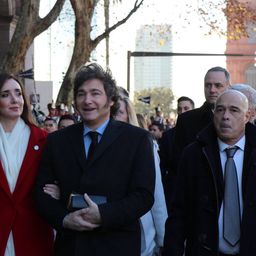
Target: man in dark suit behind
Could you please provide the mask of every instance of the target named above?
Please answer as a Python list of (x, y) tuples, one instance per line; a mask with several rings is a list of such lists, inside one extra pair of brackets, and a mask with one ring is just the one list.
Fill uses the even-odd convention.
[(185, 146), (194, 141), (196, 138), (197, 133), (201, 130), (208, 124), (212, 121), (213, 115), (213, 111), (214, 105), (218, 96), (228, 88), (230, 87), (230, 76), (227, 70), (221, 67), (213, 67), (207, 71), (204, 80), (204, 92), (206, 101), (201, 107), (184, 113), (178, 116), (175, 130), (174, 153), (174, 171), (176, 172), (181, 154)]
[[(147, 212), (153, 204), (155, 179), (154, 160), (152, 150), (152, 142), (150, 134), (144, 130), (125, 123), (112, 120), (110, 110), (114, 113), (117, 106), (118, 92), (115, 82), (109, 72), (104, 70), (96, 64), (89, 64), (78, 71), (74, 83), (74, 98), (75, 106), (82, 118), (82, 123), (73, 125), (49, 135), (42, 160), (36, 187), (36, 199), (39, 211), (57, 231), (55, 247), (55, 255), (68, 256), (92, 255), (97, 256), (107, 255), (116, 256), (140, 256), (140, 235), (139, 218)], [(89, 207), (71, 211), (66, 209), (71, 193), (78, 193), (83, 195)], [(44, 184), (57, 182), (60, 190), (60, 199), (56, 200), (44, 192)], [(92, 155), (88, 153), (91, 146), (91, 130), (98, 133), (97, 145)], [(92, 199), (95, 195), (107, 200), (98, 206)]]
[[(250, 256), (255, 254), (256, 250), (256, 239), (254, 233), (256, 229), (256, 221), (255, 217), (256, 213), (256, 193), (255, 189), (256, 179), (256, 127), (249, 123), (250, 113), (248, 109), (248, 101), (245, 95), (240, 92), (233, 90), (227, 90), (218, 98), (214, 112), (214, 122), (210, 124), (198, 134), (196, 141), (192, 143), (184, 149), (178, 172), (177, 180), (175, 186), (174, 198), (171, 207), (171, 214), (166, 223), (164, 249), (163, 256), (182, 256), (184, 252), (184, 243), (186, 240), (185, 253), (186, 256), (226, 256), (230, 255)], [(228, 148), (236, 148), (236, 152), (233, 157), (236, 168), (232, 169), (238, 181), (232, 180), (238, 193), (226, 190), (228, 182), (227, 174), (232, 170), (224, 168), (228, 158), (226, 152)], [(224, 223), (224, 213), (228, 210), (225, 205), (233, 206), (237, 204), (238, 217), (235, 223), (235, 209), (232, 208), (231, 216)], [(229, 234), (225, 233), (226, 225), (231, 224), (231, 228), (236, 226), (236, 230), (229, 230)], [(229, 238), (235, 234), (238, 236), (233, 241)], [(234, 199), (233, 197), (234, 193), (238, 196)]]
[[(175, 133), (176, 127), (172, 127), (174, 128), (169, 129), (163, 133), (162, 137), (159, 144), (160, 167), (161, 168), (162, 178), (165, 194), (168, 212), (169, 212), (169, 209), (170, 197), (172, 194), (173, 189), (175, 182), (175, 174), (173, 170), (173, 160), (172, 162), (173, 156)], [(181, 96), (177, 101), (177, 112), (178, 116), (183, 113), (191, 110), (194, 109), (194, 101), (190, 98), (185, 96)]]

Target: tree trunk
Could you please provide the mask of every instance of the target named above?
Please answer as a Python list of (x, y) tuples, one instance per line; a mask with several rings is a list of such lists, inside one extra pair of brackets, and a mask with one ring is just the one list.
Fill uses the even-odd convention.
[(57, 104), (63, 103), (66, 105), (70, 106), (72, 102), (73, 98), (72, 91), (73, 93), (73, 81), (75, 74), (80, 67), (84, 64), (89, 61), (91, 52), (95, 49), (99, 42), (106, 38), (110, 33), (118, 27), (126, 22), (137, 10), (142, 4), (144, 0), (136, 0), (133, 9), (128, 13), (126, 17), (119, 21), (93, 40), (91, 39), (90, 34), (92, 29), (91, 22), (95, 7), (98, 1), (90, 0), (70, 0), (73, 10), (74, 10), (76, 22), (75, 23), (75, 43), (73, 53), (69, 67), (65, 76), (59, 92), (57, 98)]
[(40, 0), (22, 0), (21, 8), (17, 22), (16, 28), (10, 43), (7, 51), (0, 62), (0, 70), (5, 71), (16, 74), (23, 70), (25, 58), (28, 49), (32, 43), (35, 37), (44, 31), (57, 19), (65, 1), (66, 0), (57, 0), (54, 6), (47, 16), (45, 16), (42, 20), (39, 16), (39, 12)]
[(75, 25), (75, 41), (74, 48), (70, 64), (68, 69), (66, 73), (57, 98), (57, 104), (63, 103), (66, 105), (70, 106), (72, 102), (73, 98), (72, 92), (73, 86), (73, 81), (75, 72), (84, 64), (89, 60), (91, 51), (95, 48), (92, 41), (90, 37), (91, 25), (91, 21), (94, 10), (94, 1), (89, 0), (83, 1), (85, 0), (70, 0), (72, 7), (74, 11), (76, 20)]

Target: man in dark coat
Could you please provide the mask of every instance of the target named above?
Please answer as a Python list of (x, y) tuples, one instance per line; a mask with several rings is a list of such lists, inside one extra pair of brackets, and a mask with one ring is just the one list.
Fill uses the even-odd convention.
[[(174, 127), (164, 132), (160, 141), (159, 146), (160, 165), (162, 177), (166, 200), (168, 212), (169, 212), (169, 209), (170, 197), (173, 193), (173, 189), (175, 182), (175, 177), (173, 169), (173, 153), (174, 147), (175, 133), (176, 127)], [(177, 99), (177, 112), (178, 116), (181, 114), (191, 110), (194, 109), (194, 101), (188, 97), (184, 96), (181, 97)], [(167, 180), (167, 178), (168, 174), (169, 176)]]
[[(118, 91), (110, 72), (103, 70), (98, 64), (89, 64), (78, 71), (74, 83), (74, 100), (76, 108), (84, 122), (60, 130), (48, 136), (43, 156), (36, 187), (36, 199), (39, 211), (57, 231), (55, 246), (55, 255), (66, 256), (82, 256), (87, 255), (100, 256), (104, 255), (119, 256), (140, 256), (140, 231), (139, 218), (147, 212), (152, 207), (154, 200), (154, 192), (155, 176), (152, 140), (149, 132), (122, 122), (111, 120), (110, 109), (114, 114), (118, 101)], [(68, 209), (70, 194), (81, 194), (88, 205), (79, 209)], [(54, 199), (48, 194), (44, 193), (45, 184), (54, 182), (58, 184), (60, 191), (59, 200)], [(95, 202), (95, 196), (102, 201)], [(96, 137), (94, 141), (93, 133)]]
[[(204, 80), (204, 92), (206, 101), (201, 107), (185, 112), (178, 116), (177, 122), (175, 128), (175, 134), (173, 150), (169, 152), (167, 171), (167, 175), (165, 177), (165, 183), (170, 186), (175, 183), (175, 178), (176, 180), (178, 166), (182, 152), (185, 146), (186, 146), (195, 140), (198, 133), (199, 132), (212, 121), (213, 115), (213, 110), (214, 104), (218, 96), (230, 86), (230, 76), (227, 70), (221, 67), (213, 67), (207, 71)], [(169, 188), (166, 190), (166, 198), (170, 198), (173, 196), (171, 194), (174, 188)], [(167, 206), (170, 204), (169, 199), (167, 199)]]
[[(171, 207), (171, 213), (166, 223), (166, 229), (163, 256), (182, 256), (184, 252), (184, 245), (186, 240), (185, 256), (216, 256), (231, 255), (250, 256), (255, 254), (256, 250), (256, 239), (253, 234), (256, 229), (256, 209), (255, 205), (256, 199), (256, 128), (248, 122), (250, 115), (248, 108), (248, 101), (245, 95), (235, 90), (227, 90), (218, 98), (214, 112), (214, 121), (198, 134), (197, 140), (185, 148), (181, 160), (179, 168), (174, 197)], [(225, 152), (226, 148), (237, 146), (237, 152), (234, 157), (238, 180), (239, 196), (236, 202), (239, 200), (241, 221), (241, 231), (238, 242), (234, 245), (230, 245), (224, 237), (223, 232), (224, 228), (223, 223), (224, 216), (223, 212), (225, 184), (225, 162), (227, 158)]]
[(227, 70), (221, 67), (213, 67), (207, 71), (204, 80), (204, 92), (206, 101), (201, 107), (184, 113), (178, 116), (176, 126), (175, 137), (174, 160), (176, 169), (177, 168), (181, 154), (185, 146), (194, 141), (198, 132), (200, 131), (212, 121), (213, 115), (213, 108), (218, 96), (227, 89), (230, 85), (230, 76)]

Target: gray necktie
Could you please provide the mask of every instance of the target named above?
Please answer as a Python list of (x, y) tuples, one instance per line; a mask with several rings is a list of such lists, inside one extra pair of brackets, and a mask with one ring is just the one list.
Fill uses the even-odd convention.
[(89, 162), (91, 160), (92, 156), (94, 153), (96, 147), (98, 143), (98, 132), (91, 131), (87, 134), (89, 135), (91, 139), (91, 143), (88, 150), (87, 162)]
[(225, 184), (224, 198), (223, 227), (223, 237), (231, 246), (235, 246), (239, 242), (240, 238), (240, 214), (239, 193), (237, 175), (235, 163), (233, 157), (239, 147), (234, 147), (232, 148), (228, 148), (225, 150), (227, 155), (227, 159), (225, 167), (225, 176), (224, 180)]

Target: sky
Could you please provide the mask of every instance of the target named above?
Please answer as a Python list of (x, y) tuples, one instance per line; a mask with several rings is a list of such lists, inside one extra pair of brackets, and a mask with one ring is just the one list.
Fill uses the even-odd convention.
[[(110, 43), (112, 51), (111, 50), (110, 66), (120, 86), (126, 87), (127, 75), (127, 50), (135, 51), (135, 41), (136, 31), (141, 25), (150, 24), (171, 24), (173, 29), (173, 46), (172, 51), (179, 53), (224, 53), (226, 44), (226, 39), (215, 34), (206, 37), (205, 34), (208, 30), (205, 26), (200, 28), (201, 23), (196, 12), (190, 11), (197, 8), (198, 0), (160, 0), (156, 1), (152, 0), (145, 0), (142, 8), (138, 10), (130, 20), (125, 24), (112, 33)], [(225, 67), (225, 57), (177, 57), (173, 57), (173, 82), (172, 87), (176, 98), (184, 95), (192, 98), (198, 107), (204, 102), (203, 85), (203, 79), (205, 74), (208, 69), (214, 66), (221, 66)], [(129, 8), (128, 5), (132, 6), (133, 0), (123, 2), (122, 6), (120, 5), (116, 12), (120, 14)]]
[[(172, 51), (183, 53), (224, 53), (226, 41), (223, 37), (213, 34), (210, 36), (205, 36), (207, 29), (200, 21), (197, 14), (191, 10), (196, 9), (200, 0), (144, 0), (143, 6), (124, 24), (111, 33), (110, 38), (110, 67), (118, 85), (126, 88), (127, 76), (127, 51), (134, 51), (136, 32), (141, 25), (150, 24), (171, 24), (173, 29), (173, 44)], [(53, 96), (55, 100), (63, 77), (63, 71), (65, 71), (72, 53), (73, 34), (71, 30), (65, 31), (61, 28), (65, 25), (56, 22), (49, 33), (49, 31), (38, 37), (35, 49), (35, 71), (37, 80), (45, 80), (49, 79), (53, 81)], [(214, 66), (221, 66), (225, 67), (225, 57), (172, 57), (173, 69), (173, 76), (172, 86), (175, 97), (177, 98), (184, 95), (191, 97), (195, 102), (197, 108), (204, 102), (203, 87), (203, 79), (204, 75), (208, 69)], [(112, 23), (119, 20), (133, 7), (135, 0), (129, 0), (115, 5)], [(104, 41), (96, 49), (97, 62), (104, 66), (105, 62), (102, 56), (104, 52)], [(97, 15), (97, 20), (99, 24), (103, 22), (103, 14), (99, 11)], [(46, 1), (43, 1), (45, 5), (42, 9), (42, 16), (49, 6)], [(72, 27), (70, 21), (66, 21), (68, 27)], [(52, 50), (49, 49), (49, 44), (53, 46)], [(52, 61), (48, 62), (50, 54)], [(96, 32), (101, 33), (100, 28)], [(46, 49), (44, 51), (36, 49)], [(223, 26), (226, 26), (224, 21)]]

